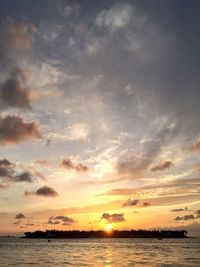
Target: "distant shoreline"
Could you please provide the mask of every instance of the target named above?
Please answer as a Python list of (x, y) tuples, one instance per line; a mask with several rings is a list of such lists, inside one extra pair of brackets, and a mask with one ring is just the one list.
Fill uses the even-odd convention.
[(79, 231), (77, 230), (67, 231), (47, 230), (45, 231), (25, 232), (23, 238), (35, 238), (52, 239), (56, 239), (71, 238), (75, 239), (80, 238), (155, 238), (159, 239), (170, 238), (188, 238), (187, 233), (187, 231), (183, 230), (178, 231), (166, 230), (159, 230), (161, 231), (155, 230), (151, 231), (145, 230), (138, 230), (122, 231), (114, 230), (109, 232), (103, 231)]

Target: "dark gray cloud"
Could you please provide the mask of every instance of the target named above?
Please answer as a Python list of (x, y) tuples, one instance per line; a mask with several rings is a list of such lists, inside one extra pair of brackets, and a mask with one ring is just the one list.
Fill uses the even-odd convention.
[(55, 225), (60, 224), (60, 221), (55, 221), (49, 220), (48, 223), (49, 224)]
[(40, 188), (34, 192), (27, 192), (27, 190), (24, 194), (25, 196), (29, 196), (33, 195), (47, 197), (55, 197), (59, 196), (57, 192), (52, 188), (47, 186), (44, 186)]
[(28, 58), (26, 53), (32, 46), (32, 44), (36, 30), (35, 26), (27, 21), (16, 22), (10, 18), (7, 18), (4, 22), (2, 29), (0, 31), (0, 53), (1, 59), (4, 63), (4, 68), (0, 68), (4, 78), (3, 82), (1, 78), (0, 91), (0, 98), (1, 108), (10, 108), (31, 109), (31, 97), (32, 89), (28, 82), (30, 73), (29, 69), (30, 68), (21, 63)]
[(88, 167), (85, 165), (84, 165), (81, 163), (76, 164), (74, 163), (69, 159), (63, 159), (60, 165), (66, 169), (70, 170), (73, 169), (71, 170), (76, 170), (78, 172), (84, 172), (88, 171)]
[(8, 160), (4, 158), (3, 160), (0, 160), (0, 167), (9, 167), (13, 166), (13, 163), (12, 163)]
[(168, 169), (174, 166), (174, 164), (170, 161), (164, 161), (160, 162), (153, 167), (152, 166), (151, 171), (159, 171)]
[(186, 207), (184, 208), (180, 208), (172, 209), (171, 212), (178, 212), (187, 211), (189, 209)]
[(107, 213), (103, 213), (101, 219), (105, 219), (107, 222), (112, 223), (116, 223), (125, 221), (124, 215), (123, 213), (117, 214), (118, 213), (111, 214)]
[(178, 221), (183, 220), (194, 220), (195, 218), (196, 217), (192, 214), (188, 215), (184, 215), (183, 217), (179, 216), (178, 216), (174, 219)]
[(5, 183), (7, 183), (7, 185), (13, 183), (17, 183), (21, 182), (32, 183), (38, 178), (42, 180), (44, 180), (44, 179), (43, 175), (36, 171), (32, 170), (25, 170), (22, 172), (20, 167), (18, 171), (18, 165), (6, 159), (2, 159), (1, 161), (0, 159), (0, 179)]
[(11, 178), (14, 173), (14, 167), (15, 165), (6, 159), (2, 159), (4, 160), (0, 160), (0, 177), (9, 178)]
[(59, 216), (54, 216), (56, 217), (51, 216), (49, 219), (49, 221), (54, 222), (58, 222), (56, 221), (62, 222), (62, 225), (67, 225), (69, 226), (77, 222), (74, 220), (74, 219), (67, 216), (63, 216), (61, 215)]
[(20, 213), (16, 215), (15, 218), (16, 219), (25, 219), (26, 218), (25, 215), (24, 215), (21, 213)]
[(14, 178), (13, 176), (13, 181), (16, 182), (26, 182), (31, 183), (35, 180), (34, 179), (31, 173), (27, 171), (26, 171), (22, 173), (18, 175), (17, 174)]
[(36, 138), (41, 138), (41, 136), (38, 123), (33, 122), (29, 123), (24, 121), (21, 117), (13, 116), (8, 116), (4, 117), (0, 116), (0, 143), (5, 145), (6, 144), (17, 143), (28, 140)]
[(7, 177), (8, 178), (12, 176), (13, 172), (13, 168), (9, 167), (0, 167), (0, 177)]
[(0, 86), (0, 99), (4, 107), (9, 107), (26, 109), (30, 109), (31, 107), (31, 88), (29, 88), (26, 84), (27, 77), (26, 76), (26, 70), (22, 69), (18, 67), (15, 67), (11, 72), (9, 76), (5, 82)]
[(135, 199), (137, 200), (132, 200), (130, 199), (126, 201), (123, 205), (123, 207), (136, 206), (139, 202), (139, 200)]

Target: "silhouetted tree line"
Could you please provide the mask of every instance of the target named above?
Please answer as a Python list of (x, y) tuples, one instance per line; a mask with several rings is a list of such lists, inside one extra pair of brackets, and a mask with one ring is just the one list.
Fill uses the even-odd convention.
[(109, 232), (101, 231), (81, 231), (75, 230), (69, 231), (47, 230), (45, 231), (26, 232), (24, 233), (26, 238), (159, 238), (186, 238), (187, 236), (187, 231), (183, 230), (176, 231), (170, 230), (151, 230), (153, 231), (145, 230), (126, 230), (122, 231), (114, 230), (108, 233)]

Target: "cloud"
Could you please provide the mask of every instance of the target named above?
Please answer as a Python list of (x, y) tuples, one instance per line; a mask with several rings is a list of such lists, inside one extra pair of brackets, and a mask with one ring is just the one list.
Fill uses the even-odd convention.
[(81, 6), (77, 3), (79, 2), (71, 1), (59, 1), (58, 4), (58, 10), (60, 15), (66, 18), (68, 17), (72, 18), (73, 17), (77, 17), (79, 14), (81, 10)]
[(60, 224), (60, 221), (55, 221), (49, 220), (48, 223), (49, 224), (55, 225)]
[(65, 168), (66, 169), (71, 170), (69, 169), (76, 170), (78, 172), (84, 172), (88, 171), (88, 167), (87, 166), (82, 164), (82, 163), (75, 164), (69, 159), (63, 159), (60, 165), (61, 166)]
[(191, 150), (195, 151), (200, 152), (200, 140), (199, 138), (196, 142), (196, 143), (193, 144), (191, 148)]
[(189, 214), (191, 215), (185, 215), (182, 217), (178, 216), (174, 219), (178, 221), (183, 220), (194, 220), (195, 218), (193, 214)]
[(6, 107), (18, 108), (25, 109), (30, 109), (31, 107), (31, 89), (30, 87), (26, 85), (27, 79), (27, 70), (17, 67), (15, 67), (11, 72), (9, 76), (5, 82), (1, 85), (0, 90), (0, 97), (2, 104)]
[(45, 179), (42, 174), (32, 169), (28, 170), (27, 171), (24, 165), (23, 167), (24, 171), (22, 171), (22, 165), (19, 165), (12, 162), (6, 159), (2, 159), (1, 161), (0, 159), (0, 180), (7, 184), (0, 184), (3, 186), (0, 188), (4, 189), (8, 187), (11, 183), (19, 183), (21, 182), (32, 183), (38, 178), (42, 180), (44, 180)]
[(83, 140), (87, 139), (88, 135), (89, 137), (90, 130), (89, 132), (89, 128), (86, 124), (82, 123), (75, 123), (70, 127), (69, 132), (67, 138), (70, 140)]
[(56, 197), (60, 195), (52, 188), (47, 186), (44, 186), (40, 188), (37, 191), (33, 192), (27, 192), (27, 190), (24, 194), (25, 196), (29, 196), (33, 195), (47, 197)]
[(182, 190), (182, 193), (186, 192), (187, 193), (188, 193), (188, 189), (192, 189), (193, 192), (197, 192), (198, 194), (198, 187), (200, 182), (200, 178), (179, 178), (177, 179), (172, 180), (165, 182), (160, 182), (158, 183), (157, 181), (148, 185), (145, 185), (134, 188), (119, 188), (110, 190), (103, 194), (99, 194), (100, 196), (111, 195), (130, 195), (136, 193), (143, 193), (147, 191), (149, 192), (150, 190), (154, 192), (156, 191), (154, 190), (163, 190), (163, 192), (169, 192), (169, 196), (170, 194), (170, 190)]
[(133, 188), (115, 188), (117, 189), (112, 189), (103, 194), (99, 194), (99, 196), (110, 195), (110, 196), (115, 195), (129, 195), (133, 194), (134, 190)]
[(34, 161), (35, 166), (36, 165), (47, 166), (51, 166), (52, 165), (52, 161), (48, 160), (38, 160)]
[(13, 178), (14, 182), (26, 182), (31, 183), (33, 182), (33, 178), (31, 173), (27, 171), (26, 171), (22, 173), (18, 175), (17, 175)]
[(34, 33), (37, 31), (34, 25), (24, 21), (17, 23), (13, 20), (9, 18), (8, 18), (5, 23), (2, 31), (1, 32), (3, 46), (5, 50), (26, 50), (31, 48), (32, 47), (33, 37)]
[(77, 222), (73, 219), (67, 216), (63, 216), (59, 215), (60, 216), (54, 216), (56, 217), (51, 216), (49, 219), (49, 221), (54, 222), (60, 221), (58, 222), (60, 223), (61, 221), (63, 225), (71, 225)]
[(122, 157), (118, 161), (116, 166), (118, 173), (126, 178), (131, 179), (141, 178), (148, 169), (150, 165), (154, 162), (156, 157), (158, 157), (161, 152), (162, 148), (169, 142), (172, 137), (176, 132), (174, 125), (170, 125), (170, 126), (162, 128), (157, 134), (154, 138), (154, 139), (146, 141), (143, 145), (140, 152), (136, 154), (137, 153), (130, 152), (126, 154)]
[(117, 4), (113, 6), (108, 10), (104, 10), (99, 13), (96, 18), (96, 24), (100, 27), (106, 27), (112, 32), (116, 31), (116, 30), (124, 27), (130, 22), (132, 14), (133, 8), (131, 5), (124, 3), (126, 4)]
[(133, 200), (130, 199), (126, 201), (123, 205), (125, 207), (132, 206), (136, 206), (139, 202), (139, 200), (137, 200), (139, 199)]
[(0, 177), (9, 177), (10, 175), (10, 173), (8, 169), (6, 168), (0, 168)]
[(180, 208), (172, 209), (171, 212), (177, 212), (188, 211), (188, 208), (186, 207), (184, 208)]
[[(138, 199), (134, 200), (136, 199), (132, 200), (130, 199), (128, 200), (124, 203), (123, 202), (123, 207), (126, 207), (137, 206), (137, 204), (138, 204), (142, 201)], [(150, 203), (145, 201), (145, 202), (142, 203), (142, 207), (147, 207), (152, 205)]]
[(0, 189), (4, 189), (8, 188), (8, 184), (6, 184), (0, 183)]
[(0, 51), (1, 59), (5, 63), (3, 64), (4, 68), (1, 68), (1, 74), (4, 79), (0, 84), (0, 100), (1, 108), (10, 108), (31, 109), (31, 103), (33, 92), (32, 88), (29, 83), (29, 75), (30, 73), (29, 68), (30, 64), (29, 59), (27, 52), (32, 46), (33, 41), (36, 30), (35, 26), (27, 21), (16, 22), (9, 18), (4, 22), (3, 28), (0, 32)]
[(13, 175), (14, 171), (13, 166), (14, 168), (14, 164), (7, 160), (8, 159), (2, 159), (4, 160), (0, 160), (0, 177), (12, 178), (10, 177)]
[(35, 138), (41, 138), (41, 135), (38, 124), (34, 122), (29, 123), (24, 121), (21, 117), (13, 116), (9, 116), (9, 115), (5, 117), (0, 116), (0, 143), (5, 145), (6, 144), (12, 144), (21, 142)]
[(13, 165), (13, 163), (12, 163), (8, 160), (4, 158), (3, 160), (0, 160), (0, 167), (12, 167)]
[(107, 213), (103, 213), (101, 219), (105, 219), (107, 222), (112, 223), (116, 223), (125, 221), (124, 215), (123, 213), (117, 214), (118, 213), (111, 214)]
[(151, 168), (151, 171), (159, 171), (168, 169), (174, 166), (174, 164), (170, 161), (161, 161), (163, 162), (159, 162), (158, 164)]
[(16, 215), (15, 218), (16, 219), (22, 219), (27, 218), (21, 213), (20, 213)]
[(151, 203), (147, 202), (145, 202), (142, 204), (144, 208), (145, 207), (151, 206)]
[(196, 218), (200, 218), (200, 210), (197, 210), (196, 213), (197, 214)]
[(199, 173), (200, 173), (200, 164), (198, 164), (194, 166), (194, 170)]

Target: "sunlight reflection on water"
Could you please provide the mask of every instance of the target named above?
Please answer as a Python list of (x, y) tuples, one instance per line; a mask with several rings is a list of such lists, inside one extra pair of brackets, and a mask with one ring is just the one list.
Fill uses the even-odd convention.
[(60, 267), (67, 266), (92, 266), (96, 267), (100, 266), (109, 267), (138, 266), (190, 266), (200, 266), (200, 239), (171, 239), (161, 241), (154, 239), (68, 239), (52, 240), (49, 244), (47, 240), (37, 239), (2, 238), (0, 241), (0, 267), (14, 266), (21, 267), (27, 267), (31, 266), (42, 267), (52, 267), (56, 266)]

